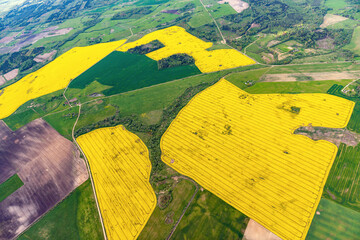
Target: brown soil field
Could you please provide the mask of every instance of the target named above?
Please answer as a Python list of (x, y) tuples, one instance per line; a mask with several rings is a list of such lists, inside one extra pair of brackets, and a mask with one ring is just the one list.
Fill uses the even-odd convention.
[(13, 69), (13, 70), (3, 75), (4, 78), (8, 81), (12, 80), (13, 79), (18, 75), (19, 71), (19, 69)]
[(5, 78), (1, 75), (0, 76), (0, 86), (6, 83), (6, 82)]
[(264, 227), (263, 226), (252, 219), (250, 219), (244, 234), (243, 240), (281, 240), (281, 238), (271, 232)]
[(239, 0), (221, 0), (217, 2), (220, 4), (229, 3), (229, 4), (235, 11), (239, 13), (243, 11), (248, 8), (249, 8), (249, 4), (247, 2)]
[(37, 55), (34, 59), (34, 61), (39, 62), (44, 62), (52, 59), (54, 55), (55, 55), (57, 51), (55, 50), (52, 51), (48, 53), (46, 53), (39, 55)]
[(320, 25), (321, 28), (325, 28), (329, 26), (333, 25), (337, 23), (348, 19), (348, 18), (337, 15), (330, 14), (326, 14), (324, 18), (324, 22)]
[(4, 122), (0, 121), (0, 184), (4, 182), (16, 173), (25, 184), (0, 203), (0, 239), (4, 240), (13, 239), (20, 234), (39, 218), (61, 201), (71, 192), (80, 185), (88, 178), (88, 174), (85, 163), (80, 157), (78, 149), (68, 140), (63, 137), (42, 119), (38, 119), (13, 132), (9, 129)]
[(349, 71), (345, 72), (324, 72), (302, 73), (280, 74), (267, 74), (263, 77), (262, 81), (269, 82), (293, 82), (304, 77), (308, 77), (316, 81), (333, 80), (354, 79), (360, 78), (360, 71)]

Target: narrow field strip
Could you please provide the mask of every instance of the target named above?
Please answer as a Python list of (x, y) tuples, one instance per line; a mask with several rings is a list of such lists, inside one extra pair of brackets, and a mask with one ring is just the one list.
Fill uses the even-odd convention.
[(129, 132), (121, 125), (115, 127), (98, 129), (77, 138), (77, 141), (84, 152), (89, 162), (95, 185), (96, 191), (105, 228), (108, 239), (136, 239), (145, 225), (153, 211), (156, 205), (156, 196), (149, 182), (151, 167), (148, 150), (143, 142), (135, 135)]
[(132, 48), (146, 44), (154, 40), (159, 41), (166, 46), (145, 55), (150, 58), (157, 61), (161, 59), (166, 58), (175, 54), (184, 53), (192, 56), (195, 60), (195, 64), (201, 72), (212, 72), (249, 65), (256, 64), (256, 62), (234, 49), (221, 49), (209, 51), (205, 49), (212, 47), (213, 43), (204, 41), (194, 36), (187, 32), (183, 28), (176, 26), (171, 27), (153, 32), (146, 35), (139, 40), (122, 45), (122, 46), (116, 50), (124, 52)]
[(122, 40), (113, 42), (98, 44), (86, 47), (75, 47), (40, 69), (26, 76), (17, 82), (1, 90), (0, 91), (0, 119), (6, 118), (16, 111), (20, 106), (28, 101), (59, 90), (66, 88), (71, 81), (99, 61), (123, 44), (127, 40)]
[(342, 128), (346, 126), (353, 111), (354, 103), (345, 99), (325, 94), (249, 94), (233, 85), (223, 78), (218, 83), (199, 94), (181, 111), (161, 139), (162, 160), (177, 171), (192, 178), (204, 187), (221, 198), (283, 239), (293, 240), (305, 238), (321, 196), (323, 188), (337, 152), (337, 146), (326, 141), (314, 141), (304, 136), (294, 135), (293, 131), (299, 127), (309, 125), (333, 128)]

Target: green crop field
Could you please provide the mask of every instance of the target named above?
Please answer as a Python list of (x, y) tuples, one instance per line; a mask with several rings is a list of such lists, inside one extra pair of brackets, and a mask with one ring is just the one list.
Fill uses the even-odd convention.
[(42, 118), (47, 122), (63, 136), (68, 139), (72, 141), (72, 128), (75, 122), (78, 115), (78, 107), (74, 107), (64, 111), (46, 116), (46, 117)]
[(287, 82), (261, 82), (257, 83), (253, 86), (246, 89), (247, 92), (256, 94), (273, 93), (324, 93), (334, 84), (340, 84), (345, 85), (353, 80), (330, 80), (328, 81), (309, 81)]
[(144, 229), (141, 233), (138, 239), (166, 239), (177, 221), (181, 215), (184, 209), (190, 200), (195, 191), (195, 185), (191, 181), (185, 180), (181, 180), (175, 187), (172, 192), (173, 199), (169, 205), (164, 209), (160, 209), (158, 205), (156, 207), (154, 211), (146, 225)]
[(360, 26), (359, 26), (355, 28), (354, 31), (350, 44), (344, 47), (344, 49), (347, 49), (354, 52), (358, 54), (360, 54)]
[(346, 146), (345, 144), (341, 144), (337, 155), (325, 186), (324, 192), (324, 196), (352, 209), (360, 211), (360, 158), (358, 157), (360, 153), (360, 146), (353, 147), (351, 146)]
[(94, 81), (96, 81), (101, 84), (114, 87), (103, 91), (102, 92), (106, 95), (112, 95), (118, 93), (130, 91), (173, 80), (201, 73), (195, 65), (183, 66), (175, 67), (166, 69), (158, 70), (157, 62), (143, 55), (133, 54), (115, 51), (101, 61), (96, 64), (71, 82), (68, 88), (76, 88), (83, 89)]
[(321, 199), (320, 203), (316, 211), (321, 214), (316, 214), (313, 220), (306, 239), (309, 240), (319, 239), (326, 240), (353, 240), (357, 239), (360, 235), (360, 213), (343, 206), (330, 200), (326, 199)]
[(325, 0), (325, 6), (333, 9), (334, 11), (345, 8), (347, 6), (347, 2), (344, 0)]
[(20, 178), (19, 178), (17, 174), (16, 174), (12, 176), (4, 182), (0, 184), (0, 202), (7, 198), (9, 196), (19, 188), (24, 185)]
[(69, 239), (73, 240), (84, 239), (91, 239), (98, 240), (103, 239), (103, 235), (99, 217), (92, 191), (90, 180), (88, 180), (75, 190), (63, 201), (32, 226), (32, 227), (24, 232), (18, 239), (22, 240), (37, 239), (47, 240), (60, 239)]
[(213, 239), (242, 239), (243, 233), (246, 227), (248, 220), (246, 216), (217, 197), (206, 190), (200, 189), (193, 202), (190, 206), (176, 230), (172, 239), (195, 239), (199, 240), (204, 239), (204, 240)]

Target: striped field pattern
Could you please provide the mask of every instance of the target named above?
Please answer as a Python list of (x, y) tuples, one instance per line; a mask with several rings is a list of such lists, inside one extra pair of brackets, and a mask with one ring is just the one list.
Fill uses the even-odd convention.
[(353, 102), (327, 94), (249, 94), (223, 79), (218, 83), (195, 96), (185, 108), (181, 111), (163, 136), (161, 142), (162, 160), (177, 171), (192, 178), (204, 187), (221, 198), (283, 239), (296, 240), (305, 238), (320, 199), (328, 175), (337, 152), (337, 146), (327, 141), (314, 141), (304, 136), (292, 134), (298, 127), (308, 125), (336, 128), (342, 128), (347, 125), (354, 106)]
[(151, 168), (151, 164), (148, 151), (144, 143), (135, 135), (127, 131), (122, 125), (115, 127), (98, 129), (77, 138), (77, 141), (84, 152), (89, 162), (103, 219), (107, 236), (109, 240), (116, 239), (136, 239), (145, 225), (153, 211), (156, 205), (156, 196), (149, 182)]

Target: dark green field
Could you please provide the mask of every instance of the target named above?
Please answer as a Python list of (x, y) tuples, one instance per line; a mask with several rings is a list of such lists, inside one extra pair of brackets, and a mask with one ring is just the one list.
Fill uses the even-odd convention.
[(19, 188), (24, 185), (20, 178), (19, 178), (17, 174), (15, 174), (7, 180), (1, 184), (0, 185), (0, 202), (2, 201), (9, 196)]
[(337, 155), (331, 170), (327, 181), (325, 187), (324, 192), (324, 196), (337, 202), (343, 205), (351, 208), (355, 210), (360, 211), (360, 157), (359, 159), (360, 151), (360, 146), (354, 147), (341, 144)]
[(321, 214), (319, 215), (315, 214), (315, 216), (313, 220), (309, 231), (306, 239), (309, 240), (354, 240), (359, 239), (360, 233), (360, 213), (352, 210), (348, 208), (342, 206), (330, 200), (326, 199), (321, 199), (320, 203), (317, 210)]
[(74, 88), (83, 89), (94, 81), (96, 81), (103, 85), (112, 86), (112, 88), (102, 91), (103, 94), (108, 95), (130, 91), (174, 80), (201, 73), (195, 65), (181, 66), (160, 70), (158, 70), (157, 62), (143, 55), (119, 52), (120, 51), (115, 51), (89, 69), (72, 81), (69, 87)]
[(205, 240), (212, 239), (242, 239), (248, 220), (247, 216), (246, 216), (239, 211), (232, 207), (216, 196), (206, 190), (201, 189), (195, 197), (194, 201), (188, 209), (174, 234), (172, 239), (178, 239), (176, 240), (187, 239)]
[(103, 235), (99, 217), (93, 195), (90, 181), (89, 180), (75, 190), (62, 202), (48, 213), (20, 236), (18, 239), (23, 240), (31, 239), (32, 240), (38, 239), (47, 240), (59, 239), (70, 240), (86, 239), (97, 240), (103, 239)]

